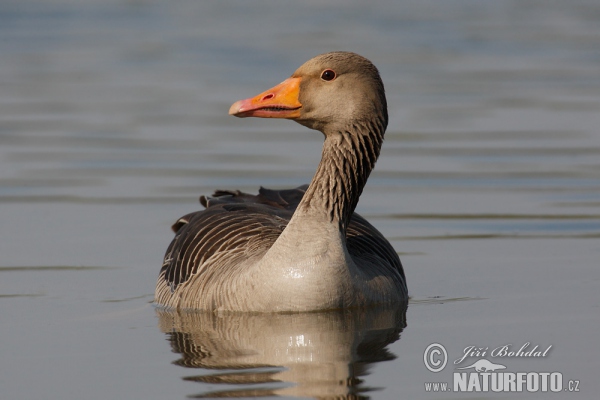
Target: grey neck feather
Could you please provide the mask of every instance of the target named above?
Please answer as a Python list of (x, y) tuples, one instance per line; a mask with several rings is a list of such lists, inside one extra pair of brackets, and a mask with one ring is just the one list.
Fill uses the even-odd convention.
[(382, 116), (382, 118), (354, 123), (345, 130), (327, 134), (322, 151), (322, 157), (316, 172), (300, 204), (298, 209), (306, 213), (326, 214), (330, 222), (339, 222), (340, 230), (345, 233), (349, 220), (353, 213), (363, 189), (379, 155), (387, 122), (386, 118)]

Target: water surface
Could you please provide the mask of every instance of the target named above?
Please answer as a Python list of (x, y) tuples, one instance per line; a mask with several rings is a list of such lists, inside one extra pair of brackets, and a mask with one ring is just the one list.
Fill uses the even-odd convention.
[[(41, 398), (172, 398), (230, 396), (337, 396), (351, 398), (548, 398), (544, 393), (426, 393), (424, 383), (451, 381), (453, 366), (435, 375), (423, 366), (423, 353), (431, 342), (445, 345), (451, 361), (460, 357), (465, 346), (553, 345), (545, 359), (494, 359), (512, 371), (560, 371), (566, 379), (580, 379), (580, 393), (560, 393), (561, 398), (590, 399), (599, 391), (597, 333), (600, 329), (600, 30), (600, 7), (596, 1), (488, 1), (252, 2), (23, 0), (3, 2), (0, 8), (0, 305), (0, 397), (4, 399)], [(308, 183), (320, 157), (321, 136), (289, 121), (235, 119), (226, 115), (231, 102), (257, 94), (283, 80), (307, 59), (324, 51), (352, 50), (372, 59), (381, 71), (388, 96), (390, 123), (380, 159), (357, 209), (388, 237), (402, 258), (412, 298), (405, 315), (382, 310), (295, 316), (247, 317), (164, 315), (150, 305), (163, 253), (172, 237), (169, 227), (179, 216), (199, 208), (198, 196), (220, 188), (255, 192), (260, 185), (277, 189)]]

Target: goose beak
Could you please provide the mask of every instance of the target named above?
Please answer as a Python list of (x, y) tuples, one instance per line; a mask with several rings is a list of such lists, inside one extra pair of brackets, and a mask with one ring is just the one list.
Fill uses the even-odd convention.
[(287, 79), (278, 85), (252, 98), (238, 101), (233, 104), (229, 110), (229, 114), (239, 117), (281, 118), (294, 119), (299, 117), (302, 104), (298, 101), (301, 78), (295, 77)]

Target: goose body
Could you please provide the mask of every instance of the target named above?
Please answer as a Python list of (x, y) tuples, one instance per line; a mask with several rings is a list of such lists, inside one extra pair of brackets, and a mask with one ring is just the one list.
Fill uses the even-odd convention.
[(286, 312), (321, 310), (405, 302), (408, 297), (404, 272), (397, 253), (380, 232), (354, 211), (363, 188), (379, 154), (387, 122), (387, 107), (383, 85), (377, 69), (366, 59), (354, 53), (332, 52), (315, 57), (304, 64), (287, 80), (256, 97), (235, 102), (229, 113), (239, 117), (287, 118), (322, 132), (325, 137), (321, 161), (310, 184), (294, 189), (277, 191), (261, 188), (257, 196), (234, 191), (218, 191), (210, 198), (200, 198), (206, 209), (183, 216), (172, 227), (177, 234), (167, 249), (156, 287), (155, 303), (167, 307), (222, 311)]

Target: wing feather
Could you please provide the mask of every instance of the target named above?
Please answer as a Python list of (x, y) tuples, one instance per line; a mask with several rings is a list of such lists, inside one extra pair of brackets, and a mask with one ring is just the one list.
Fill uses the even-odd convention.
[[(202, 197), (200, 202), (208, 208), (181, 217), (172, 227), (176, 234), (166, 252), (161, 271), (161, 275), (172, 293), (181, 284), (187, 281), (194, 275), (206, 273), (208, 266), (228, 262), (238, 262), (242, 259), (262, 256), (274, 243), (286, 226), (307, 188), (306, 185), (294, 189), (284, 190), (273, 190), (261, 188), (258, 195), (252, 195), (237, 191), (217, 191), (210, 197)], [(350, 254), (356, 259), (363, 259), (372, 263), (390, 266), (398, 271), (404, 281), (404, 274), (398, 255), (381, 233), (356, 212), (352, 217), (347, 230), (347, 243)], [(210, 271), (211, 275), (220, 271)]]

